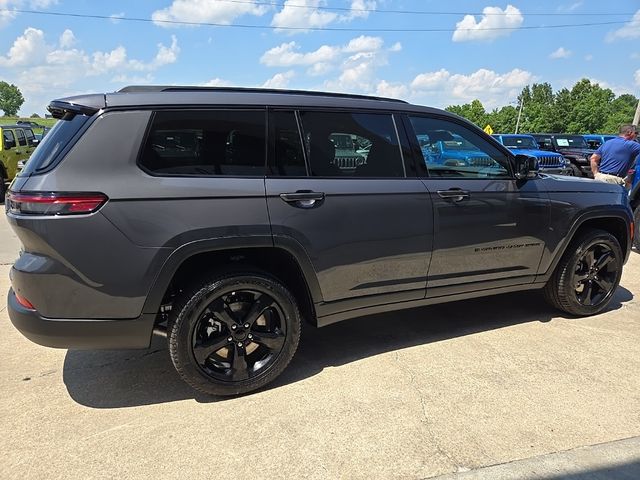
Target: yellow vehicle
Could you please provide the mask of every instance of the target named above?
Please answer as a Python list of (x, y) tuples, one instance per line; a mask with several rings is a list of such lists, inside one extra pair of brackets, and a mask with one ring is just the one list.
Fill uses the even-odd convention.
[(0, 125), (0, 197), (3, 199), (7, 183), (11, 181), (16, 175), (20, 169), (19, 164), (22, 166), (30, 156), (34, 149), (37, 143), (32, 128), (20, 125)]

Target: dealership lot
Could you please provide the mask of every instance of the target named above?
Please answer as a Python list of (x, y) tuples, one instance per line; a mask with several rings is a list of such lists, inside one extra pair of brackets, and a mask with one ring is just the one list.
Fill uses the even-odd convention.
[[(238, 478), (427, 478), (640, 436), (640, 303), (640, 253), (633, 251), (609, 311), (595, 317), (579, 319), (564, 317), (546, 305), (538, 292), (506, 295), (356, 319), (317, 330), (307, 328), (291, 366), (269, 389), (244, 397), (219, 400), (196, 394), (177, 377), (161, 338), (148, 351), (65, 351), (37, 346), (21, 336), (11, 325), (3, 306), (1, 311), (0, 366), (0, 450), (3, 478), (189, 478), (234, 476)], [(0, 291), (7, 292), (9, 266), (19, 247), (3, 216), (0, 220)], [(619, 448), (628, 450), (639, 443), (621, 443)]]

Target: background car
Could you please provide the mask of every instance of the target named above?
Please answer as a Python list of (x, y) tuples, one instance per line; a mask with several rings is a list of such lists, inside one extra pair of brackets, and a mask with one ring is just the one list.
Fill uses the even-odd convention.
[(505, 146), (511, 149), (516, 153), (526, 154), (537, 158), (540, 171), (546, 173), (568, 175), (572, 173), (571, 169), (562, 154), (554, 152), (541, 150), (533, 136), (521, 134), (494, 134), (492, 136)]
[(535, 133), (530, 135), (532, 135), (541, 149), (562, 154), (569, 163), (570, 172), (573, 176), (593, 178), (590, 163), (590, 158), (594, 151), (590, 148), (582, 135), (572, 134), (542, 133)]
[(582, 134), (589, 148), (596, 149), (600, 147), (603, 143), (616, 137), (616, 135), (612, 135), (590, 134)]

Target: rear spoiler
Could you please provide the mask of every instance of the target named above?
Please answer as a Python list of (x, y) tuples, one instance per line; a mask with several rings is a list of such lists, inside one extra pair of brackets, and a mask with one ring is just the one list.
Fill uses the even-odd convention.
[(90, 116), (102, 109), (106, 107), (106, 99), (104, 94), (93, 94), (88, 95), (69, 97), (52, 101), (47, 108), (54, 118), (67, 120), (72, 118), (78, 114)]

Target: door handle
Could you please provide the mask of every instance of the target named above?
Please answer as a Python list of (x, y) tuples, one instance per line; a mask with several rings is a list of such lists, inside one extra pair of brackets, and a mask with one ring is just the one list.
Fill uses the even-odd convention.
[(470, 192), (468, 191), (456, 188), (454, 188), (447, 190), (438, 190), (437, 193), (440, 197), (446, 200), (457, 203), (470, 198)]
[(302, 191), (297, 191), (290, 193), (281, 193), (280, 198), (293, 206), (300, 208), (313, 208), (319, 205), (324, 200), (325, 196), (324, 192)]

